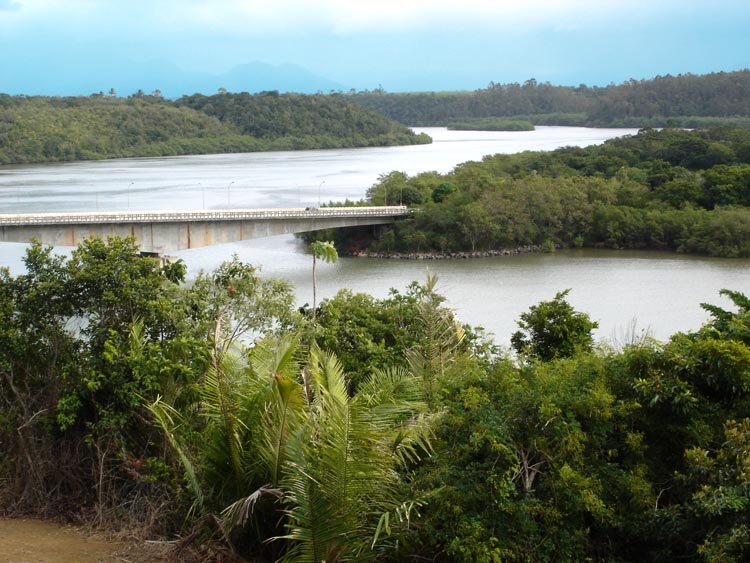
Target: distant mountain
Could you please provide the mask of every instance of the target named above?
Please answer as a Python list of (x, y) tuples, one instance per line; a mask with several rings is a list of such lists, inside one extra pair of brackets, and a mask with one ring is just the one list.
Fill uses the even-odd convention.
[(126, 61), (112, 62), (88, 61), (84, 66), (62, 58), (40, 61), (29, 59), (2, 61), (2, 65), (8, 71), (0, 73), (0, 93), (57, 96), (79, 96), (114, 89), (119, 96), (126, 96), (141, 90), (148, 94), (158, 89), (168, 99), (196, 93), (213, 94), (221, 87), (231, 92), (255, 92), (270, 91), (308, 93), (348, 90), (347, 86), (317, 75), (302, 67), (292, 64), (273, 65), (257, 61), (235, 67), (223, 74), (187, 71), (167, 60), (153, 60), (142, 62)]

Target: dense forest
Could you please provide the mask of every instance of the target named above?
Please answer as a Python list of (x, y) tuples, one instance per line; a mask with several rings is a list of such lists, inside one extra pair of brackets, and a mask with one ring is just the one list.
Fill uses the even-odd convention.
[(112, 158), (216, 153), (396, 145), (430, 142), (429, 136), (415, 134), (405, 127), (352, 104), (341, 96), (279, 94), (271, 92), (256, 95), (223, 93), (212, 96), (189, 96), (173, 102), (157, 96), (137, 95), (126, 99), (101, 95), (67, 98), (15, 96), (0, 95), (0, 164), (8, 164)]
[(568, 147), (553, 151), (487, 156), (480, 162), (463, 163), (447, 174), (427, 172), (411, 177), (396, 171), (386, 174), (368, 191), (367, 205), (399, 202), (410, 205), (414, 211), (410, 218), (400, 221), (375, 241), (371, 229), (342, 229), (328, 233), (342, 252), (437, 253), (473, 252), (530, 246), (550, 250), (561, 247), (595, 247), (668, 250), (728, 257), (750, 257), (750, 129), (723, 128), (691, 131), (677, 129), (649, 130), (584, 148)]
[(291, 289), (286, 283), (260, 278), (253, 267), (234, 260), (184, 286), (185, 267), (179, 262), (160, 267), (156, 260), (139, 256), (133, 240), (88, 240), (65, 259), (33, 244), (26, 255), (26, 274), (0, 274), (0, 512), (72, 518), (164, 538), (183, 537), (174, 558), (204, 560), (244, 556), (256, 561), (676, 561), (747, 562), (750, 546), (750, 298), (724, 290), (725, 306), (702, 305), (712, 317), (706, 326), (663, 343), (636, 336), (616, 349), (591, 340), (596, 321), (567, 303), (565, 289), (521, 314), (510, 350), (499, 350), (478, 331), (460, 325), (435, 291), (435, 278), (392, 292), (385, 300), (344, 291), (312, 308), (294, 309)]
[(427, 126), (444, 125), (457, 120), (498, 117), (521, 117), (539, 125), (580, 125), (602, 127), (652, 127), (677, 126), (690, 128), (731, 124), (746, 127), (750, 125), (750, 70), (696, 75), (661, 76), (651, 79), (631, 80), (622, 84), (603, 87), (571, 86), (556, 86), (531, 79), (522, 84), (490, 84), (487, 88), (469, 92), (407, 93), (388, 93), (381, 91), (353, 93), (349, 97), (354, 103), (410, 126)]

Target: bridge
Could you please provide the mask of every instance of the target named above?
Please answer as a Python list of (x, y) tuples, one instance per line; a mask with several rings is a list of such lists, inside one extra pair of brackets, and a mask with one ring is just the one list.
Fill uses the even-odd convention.
[(332, 228), (384, 224), (392, 223), (397, 217), (408, 215), (406, 206), (382, 206), (376, 207), (291, 208), (185, 211), (62, 213), (10, 214), (0, 215), (0, 242), (28, 242), (34, 238), (45, 244), (75, 246), (88, 237), (134, 236), (142, 252), (162, 254), (174, 251), (258, 238)]

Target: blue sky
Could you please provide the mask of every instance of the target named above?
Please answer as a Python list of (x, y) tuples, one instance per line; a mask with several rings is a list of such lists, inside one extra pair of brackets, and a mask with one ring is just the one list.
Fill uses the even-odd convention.
[(633, 0), (279, 0), (0, 0), (0, 92), (88, 94), (91, 87), (107, 88), (117, 74), (130, 77), (123, 87), (134, 87), (133, 69), (149, 64), (155, 77), (144, 78), (144, 90), (173, 67), (192, 72), (222, 74), (241, 64), (260, 61), (274, 65), (293, 63), (346, 88), (369, 89), (382, 85), (387, 91), (476, 89), (491, 82), (521, 82), (530, 78), (560, 84), (603, 84), (663, 74), (701, 73), (750, 67), (750, 1)]

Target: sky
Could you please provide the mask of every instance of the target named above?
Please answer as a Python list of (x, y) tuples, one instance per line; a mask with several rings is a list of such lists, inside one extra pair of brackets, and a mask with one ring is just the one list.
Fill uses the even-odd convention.
[(89, 94), (91, 88), (107, 89), (119, 76), (123, 88), (152, 87), (161, 76), (166, 82), (173, 72), (220, 75), (240, 65), (255, 62), (297, 65), (345, 90), (383, 88), (389, 91), (432, 90), (470, 90), (496, 83), (521, 82), (531, 78), (563, 85), (603, 85), (658, 75), (736, 70), (750, 67), (750, 0), (211, 0), (0, 0), (0, 92), (36, 94)]

